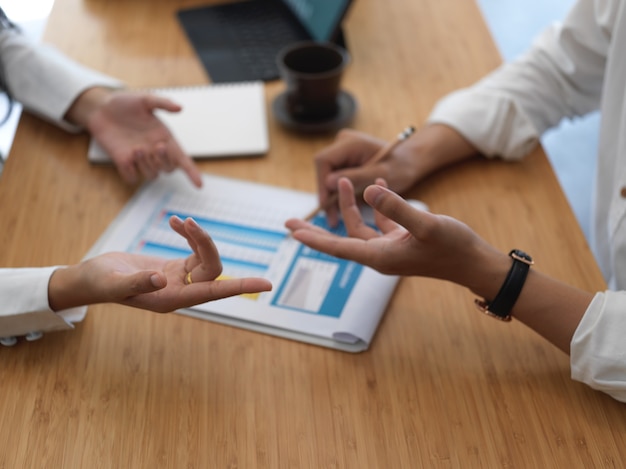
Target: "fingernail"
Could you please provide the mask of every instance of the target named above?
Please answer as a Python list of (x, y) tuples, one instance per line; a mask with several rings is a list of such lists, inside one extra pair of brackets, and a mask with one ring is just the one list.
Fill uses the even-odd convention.
[(157, 274), (153, 274), (150, 278), (152, 285), (157, 288), (161, 288), (165, 286), (165, 285), (161, 277)]
[(197, 228), (200, 228), (199, 224), (193, 218), (189, 217), (188, 219), (187, 217), (188, 223)]
[(371, 185), (367, 187), (364, 196), (369, 204), (375, 205), (379, 202), (379, 198), (385, 193), (385, 189), (379, 185)]

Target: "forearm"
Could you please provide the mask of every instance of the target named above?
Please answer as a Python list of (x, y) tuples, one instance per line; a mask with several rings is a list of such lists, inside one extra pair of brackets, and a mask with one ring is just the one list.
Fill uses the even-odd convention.
[(415, 180), (417, 181), (443, 168), (470, 158), (478, 154), (477, 149), (458, 132), (451, 127), (441, 124), (429, 124), (418, 131), (416, 135), (406, 141), (402, 150), (411, 156)]
[(109, 88), (95, 86), (84, 91), (74, 100), (64, 117), (64, 119), (74, 125), (84, 128), (88, 128), (89, 120), (92, 114), (106, 103), (111, 97), (113, 90)]
[(57, 269), (51, 276), (48, 286), (48, 299), (50, 307), (53, 311), (57, 311), (90, 304), (94, 302), (91, 298), (90, 290), (87, 282), (82, 281), (84, 276), (81, 272), (81, 264), (69, 266)]
[(25, 109), (33, 112), (69, 130), (76, 130), (63, 118), (74, 100), (85, 90), (97, 86), (116, 88), (122, 86), (121, 82), (82, 65), (64, 55), (54, 48), (34, 42), (15, 31), (5, 31), (0, 34), (0, 53), (6, 77), (6, 83), (14, 99), (24, 105)]
[[(523, 289), (512, 311), (512, 316), (537, 332), (565, 352), (569, 353), (570, 343), (574, 333), (594, 295), (569, 286), (541, 273), (535, 268), (531, 268)], [(513, 259), (477, 238), (466, 253), (458, 256), (458, 264), (450, 266), (442, 277), (467, 287), (479, 297), (489, 300), (495, 298), (507, 275)], [(439, 169), (477, 155), (477, 149), (458, 132), (452, 128), (442, 124), (431, 124), (420, 131), (414, 140), (407, 141), (407, 147), (411, 145), (419, 178)]]
[[(511, 312), (512, 316), (529, 327), (555, 345), (566, 353), (570, 354), (570, 344), (573, 336), (594, 295), (565, 284), (542, 273), (535, 268), (531, 267), (521, 292)], [(504, 281), (512, 263), (511, 258), (505, 254), (494, 250), (484, 253), (482, 261), (473, 261), (474, 268), (467, 271), (465, 279), (458, 282), (470, 288), (480, 299), (493, 300)]]
[(523, 290), (512, 312), (513, 317), (519, 320), (551, 342), (566, 353), (570, 354), (570, 343), (581, 320), (593, 298), (594, 294), (572, 287), (545, 275), (532, 268)]

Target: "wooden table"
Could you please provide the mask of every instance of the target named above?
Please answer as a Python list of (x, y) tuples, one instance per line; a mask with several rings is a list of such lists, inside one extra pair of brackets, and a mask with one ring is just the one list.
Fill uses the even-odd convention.
[[(403, 279), (369, 350), (358, 355), (339, 352), (173, 314), (159, 315), (114, 305), (96, 305), (75, 331), (46, 335), (41, 341), (0, 349), (0, 467), (110, 468), (265, 468), (570, 467), (623, 467), (626, 462), (626, 406), (569, 379), (569, 358), (516, 321), (506, 325), (477, 313), (470, 292), (439, 280)], [(500, 58), (475, 3), (464, 0), (357, 0), (344, 27), (353, 61), (345, 76), (345, 87), (359, 99), (359, 113), (352, 127), (389, 139), (409, 123), (421, 124), (437, 99), (452, 90), (469, 84), (499, 64)], [(0, 185), (2, 220), (0, 266), (54, 265), (78, 261), (133, 194), (109, 167), (91, 167), (85, 160), (88, 137), (70, 135), (29, 115), (23, 115)], [(408, 195), (427, 201), (432, 210), (460, 218), (501, 249), (522, 248), (532, 253), (540, 270), (592, 292), (606, 287), (542, 150), (537, 150), (521, 164), (510, 164), (475, 160), (428, 179)], [(156, 1), (56, 0), (44, 38), (79, 61), (125, 80), (131, 86), (193, 85), (209, 82), (173, 15), (178, 8), (205, 4), (205, 0), (162, 0)], [(302, 137), (288, 133), (270, 120), (271, 150), (263, 159), (202, 162), (205, 172), (311, 191), (315, 189), (312, 155), (331, 141), (333, 136)], [(278, 81), (265, 87), (268, 104), (283, 87)]]

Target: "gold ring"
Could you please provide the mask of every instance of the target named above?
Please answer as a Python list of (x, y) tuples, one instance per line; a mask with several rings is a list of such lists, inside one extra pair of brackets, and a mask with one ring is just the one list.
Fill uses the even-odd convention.
[(191, 271), (187, 273), (185, 277), (185, 282), (188, 286), (189, 285), (193, 283), (191, 276), (192, 271), (191, 273)]

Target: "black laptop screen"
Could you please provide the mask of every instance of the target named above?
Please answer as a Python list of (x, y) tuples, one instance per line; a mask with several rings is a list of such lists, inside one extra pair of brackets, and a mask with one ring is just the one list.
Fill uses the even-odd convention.
[(341, 20), (351, 0), (283, 0), (292, 11), (299, 19), (314, 40), (323, 41), (332, 39), (337, 30), (340, 25)]

